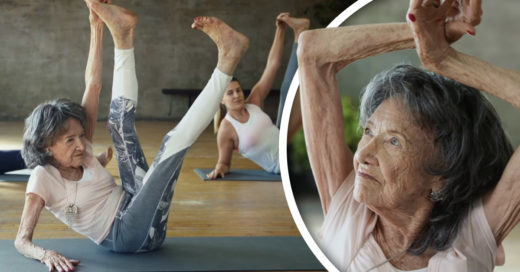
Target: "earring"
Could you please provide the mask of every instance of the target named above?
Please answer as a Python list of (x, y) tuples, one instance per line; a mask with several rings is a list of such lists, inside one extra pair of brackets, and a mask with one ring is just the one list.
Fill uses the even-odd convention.
[(444, 197), (441, 191), (435, 191), (431, 190), (428, 196), (428, 198), (433, 202), (438, 202), (443, 200), (444, 198)]

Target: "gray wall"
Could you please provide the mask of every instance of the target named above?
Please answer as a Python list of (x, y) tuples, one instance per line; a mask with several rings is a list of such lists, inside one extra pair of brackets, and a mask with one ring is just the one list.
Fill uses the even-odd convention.
[[(219, 17), (250, 38), (250, 49), (237, 69), (236, 76), (240, 78), (244, 88), (251, 88), (262, 73), (275, 29), (275, 17), (279, 12), (287, 11), (296, 16), (302, 16), (305, 10), (321, 0), (285, 0), (281, 1), (261, 0), (150, 0), (144, 1), (131, 0), (114, 2), (133, 10), (139, 15), (135, 46), (139, 91), (138, 119), (180, 119), (187, 109), (188, 101), (186, 97), (167, 97), (160, 92), (164, 88), (202, 88), (216, 65), (217, 51), (211, 40), (199, 31), (190, 29), (192, 18), (202, 14)], [(84, 75), (89, 43), (88, 11), (83, 0), (1, 0), (0, 5), (0, 95), (0, 120), (20, 120), (26, 117), (39, 102), (60, 97), (66, 97), (80, 102), (84, 88)], [(103, 87), (100, 109), (100, 119), (107, 115), (110, 96), (113, 62), (113, 43), (107, 29), (105, 33)], [(288, 59), (293, 32), (287, 31), (284, 64)], [(274, 88), (279, 88), (285, 66), (281, 70)], [(278, 101), (274, 100), (270, 108), (276, 109)]]
[[(520, 71), (520, 61), (518, 55), (520, 40), (518, 25), (518, 10), (520, 10), (520, 2), (516, 0), (503, 0), (498, 2), (490, 1), (482, 1), (484, 11), (481, 24), (477, 28), (477, 33), (474, 37), (467, 35), (453, 45), (456, 49), (494, 64), (514, 70)], [(414, 49), (399, 52), (395, 52), (373, 57), (356, 62), (348, 66), (338, 74), (339, 86), (342, 93), (358, 98), (362, 89), (375, 74), (398, 63), (408, 63), (421, 66)], [(405, 15), (409, 4), (409, 0), (375, 0), (346, 20), (343, 25), (350, 25), (391, 22), (404, 22)], [(520, 127), (517, 122), (520, 118), (520, 111), (509, 104), (495, 97), (488, 95), (488, 97), (500, 114), (504, 126), (515, 146), (520, 145)]]

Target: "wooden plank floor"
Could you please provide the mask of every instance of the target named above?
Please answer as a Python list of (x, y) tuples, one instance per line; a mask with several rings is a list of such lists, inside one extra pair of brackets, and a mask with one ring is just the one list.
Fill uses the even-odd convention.
[[(193, 172), (193, 168), (212, 168), (217, 160), (216, 139), (209, 127), (186, 155), (179, 179), (170, 211), (167, 237), (182, 236), (298, 236), (299, 232), (294, 224), (285, 199), (281, 182), (204, 182)], [(0, 239), (15, 239), (24, 202), (25, 182), (0, 182)], [(137, 129), (143, 149), (149, 163), (151, 163), (161, 143), (163, 137), (173, 126), (172, 122), (147, 122), (136, 122)], [(74, 238), (81, 237), (55, 218), (50, 212), (44, 210), (35, 232), (34, 238)], [(21, 139), (23, 132), (23, 122), (0, 122), (0, 149), (16, 149), (21, 147)], [(93, 144), (95, 153), (101, 152), (112, 143), (106, 128), (106, 123), (99, 122)], [(235, 152), (232, 163), (232, 167), (255, 169), (260, 168)], [(108, 171), (119, 181), (116, 162), (114, 158), (107, 166)]]

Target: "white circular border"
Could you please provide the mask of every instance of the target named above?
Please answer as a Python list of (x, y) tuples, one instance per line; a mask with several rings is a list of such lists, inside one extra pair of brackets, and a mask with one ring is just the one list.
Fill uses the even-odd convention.
[[(311, 250), (324, 267), (329, 271), (339, 271), (329, 260), (321, 250), (312, 237), (305, 225), (297, 207), (290, 183), (287, 160), (287, 137), (279, 137), (280, 166), (281, 168), (282, 182), (285, 195), (289, 208), (297, 227), (305, 241)], [(293, 102), (295, 97), (296, 91), (299, 85), (299, 76), (297, 71), (292, 80), (285, 103), (281, 126), (280, 133), (283, 136), (288, 134), (288, 125)], [(373, 0), (358, 0), (347, 8), (328, 25), (327, 28), (337, 27), (341, 24), (353, 14)]]

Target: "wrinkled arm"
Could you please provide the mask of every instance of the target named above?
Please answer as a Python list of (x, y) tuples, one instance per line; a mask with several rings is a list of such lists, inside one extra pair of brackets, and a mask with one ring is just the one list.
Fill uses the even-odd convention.
[(246, 103), (251, 103), (263, 108), (263, 103), (265, 99), (269, 93), (276, 78), (277, 73), (281, 65), (282, 58), (284, 46), (285, 31), (285, 27), (278, 26), (276, 29), (275, 35), (268, 57), (267, 63), (262, 75), (260, 79), (251, 90), (251, 93), (248, 97)]
[[(413, 33), (419, 57), (426, 68), (439, 74), (498, 97), (508, 102), (520, 110), (520, 72), (498, 67), (469, 55), (457, 51), (449, 45), (449, 39), (446, 35), (446, 19), (455, 0), (448, 0), (442, 3), (439, 8), (432, 5), (426, 5), (420, 0), (411, 0), (409, 14), (414, 14), (415, 20), (409, 20), (409, 24)], [(484, 210), (497, 244), (501, 243), (508, 234), (520, 221), (520, 151), (518, 148), (508, 163), (495, 189), (483, 198)], [(481, 13), (481, 0), (465, 0), (464, 3), (467, 11), (464, 16), (470, 20), (460, 22), (465, 28), (474, 32), (474, 25), (479, 24)]]
[(46, 250), (34, 244), (32, 241), (34, 230), (38, 222), (41, 211), (45, 204), (43, 199), (39, 196), (30, 192), (26, 197), (26, 198), (19, 228), (15, 241), (15, 248), (26, 257), (35, 259), (46, 265), (50, 271), (73, 271), (75, 265), (79, 264), (79, 260), (69, 259), (54, 250)]
[(304, 131), (309, 159), (320, 196), (323, 210), (326, 212), (332, 197), (345, 179), (353, 169), (353, 155), (344, 140), (344, 125), (340, 95), (337, 84), (336, 73), (347, 64), (363, 58), (387, 52), (415, 47), (410, 28), (404, 23), (389, 24), (365, 25), (306, 31), (300, 37), (298, 53), (301, 107)]
[(508, 102), (520, 110), (520, 72), (496, 66), (466, 54), (457, 51), (450, 47), (444, 58), (438, 63), (424, 63), (425, 67), (429, 70), (433, 71), (438, 74), (451, 78), (466, 85), (476, 88), (498, 97)]
[[(490, 64), (471, 56), (450, 49), (450, 51), (445, 59), (438, 64), (429, 67), (437, 73), (451, 78), (462, 83), (481, 90), (498, 97), (508, 102), (520, 110), (520, 73), (516, 71), (506, 69)], [(514, 153), (507, 165), (498, 184), (492, 192), (483, 198), (485, 213), (496, 240), (499, 245), (509, 233), (520, 221), (520, 149), (517, 149)]]
[(102, 86), (102, 71), (103, 49), (103, 37), (104, 25), (101, 23), (91, 23), (91, 33), (89, 54), (85, 74), (85, 91), (83, 96), (82, 105), (86, 112), (87, 119), (85, 129), (85, 134), (87, 139), (92, 142), (96, 124), (99, 104), (99, 96)]
[(40, 260), (43, 258), (45, 251), (44, 249), (35, 245), (32, 241), (34, 230), (36, 227), (41, 211), (44, 206), (44, 202), (42, 198), (35, 194), (29, 193), (26, 198), (19, 228), (15, 241), (15, 246), (18, 251), (26, 257), (35, 259)]

